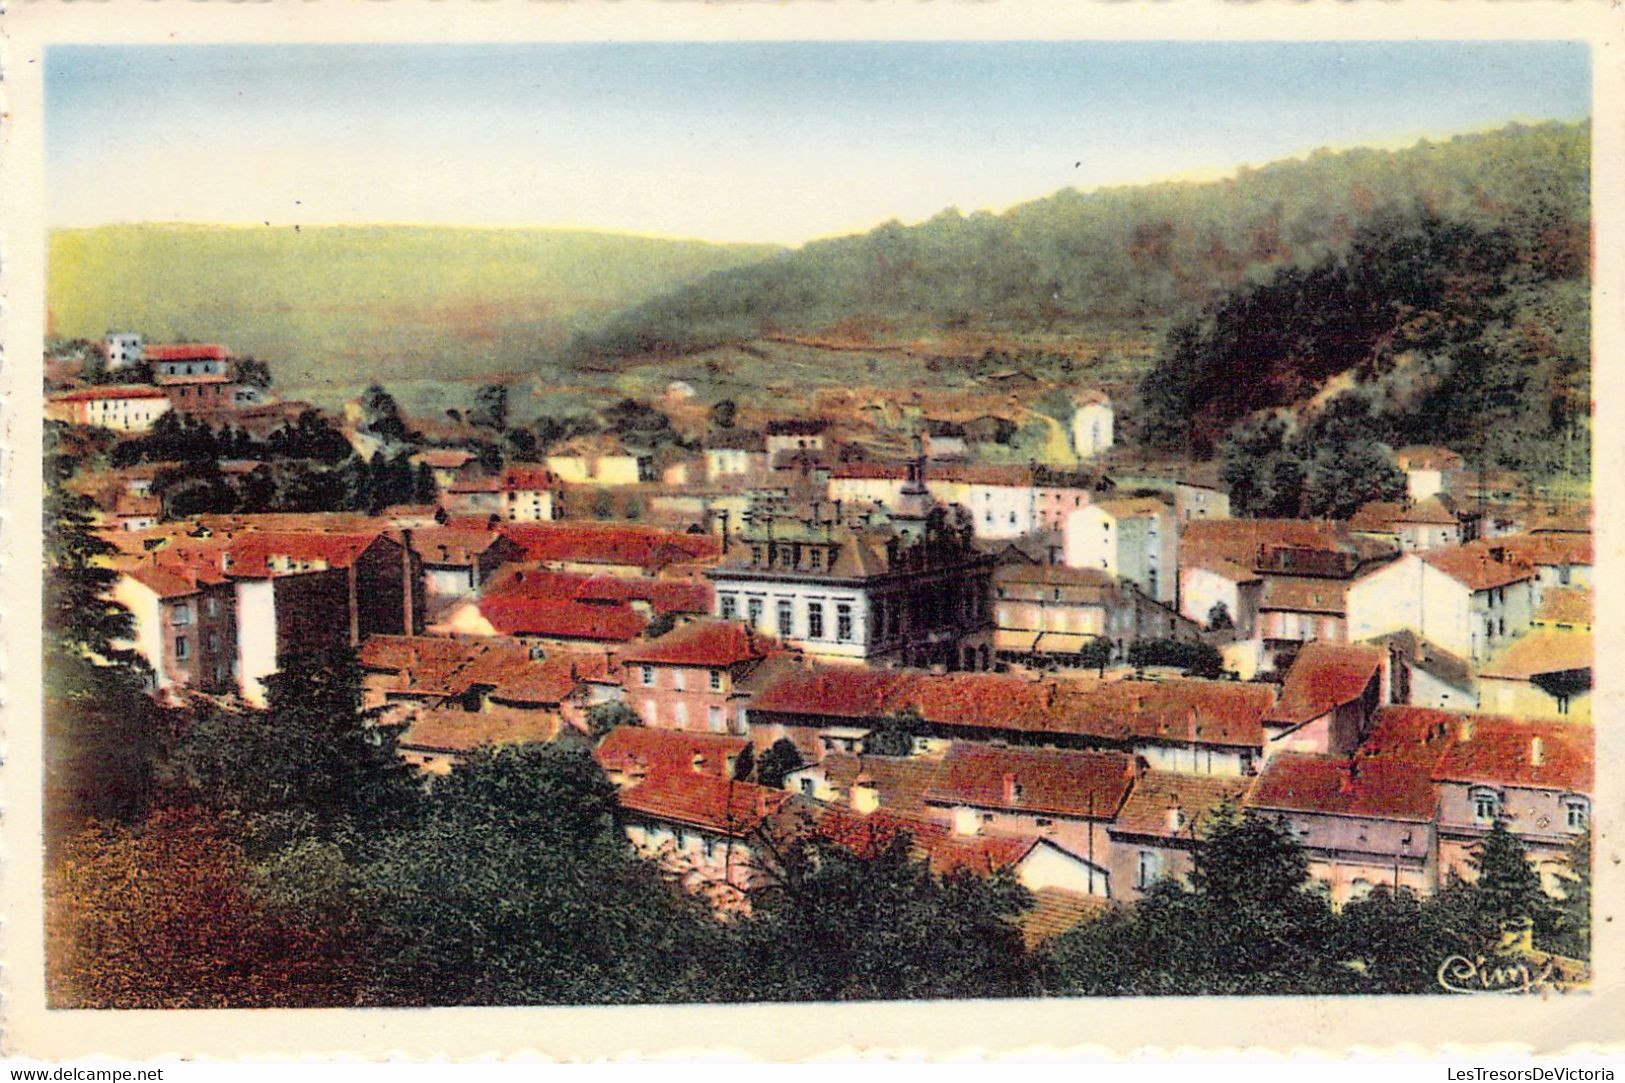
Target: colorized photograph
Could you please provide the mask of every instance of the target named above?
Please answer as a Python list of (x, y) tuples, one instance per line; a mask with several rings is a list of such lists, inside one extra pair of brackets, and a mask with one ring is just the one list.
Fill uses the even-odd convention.
[(1145, 996), (1376, 996), (1584, 990), (1592, 975), (1592, 50), (1584, 41), (53, 44), (44, 50), (44, 886), (47, 1007), (90, 1009), (698, 1004)]

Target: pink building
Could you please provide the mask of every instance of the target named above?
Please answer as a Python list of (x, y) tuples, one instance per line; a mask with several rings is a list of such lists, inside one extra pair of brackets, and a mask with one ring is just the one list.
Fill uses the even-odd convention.
[(634, 646), (620, 654), (626, 699), (650, 727), (709, 732), (743, 734), (747, 728), (745, 709), (750, 694), (740, 684), (779, 645), (741, 622), (705, 619), (689, 621), (656, 640)]

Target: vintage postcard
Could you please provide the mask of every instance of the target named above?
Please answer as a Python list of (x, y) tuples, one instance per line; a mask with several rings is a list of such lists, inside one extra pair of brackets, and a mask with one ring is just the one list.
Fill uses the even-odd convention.
[(1608, 5), (1424, 8), (592, 5), (112, 5), (20, 4), (5, 16), (6, 1021), (12, 1051), (39, 1055), (651, 1056), (687, 1049), (793, 1059), (837, 1050), (990, 1056), (1025, 1050), (1572, 1050), (1620, 1043), (1618, 681), (1595, 663), (1617, 645), (1620, 291), (1620, 18)]

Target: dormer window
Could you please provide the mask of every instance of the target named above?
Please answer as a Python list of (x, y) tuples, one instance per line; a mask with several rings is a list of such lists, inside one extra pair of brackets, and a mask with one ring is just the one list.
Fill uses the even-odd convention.
[(808, 550), (808, 565), (811, 570), (817, 571), (822, 570), (823, 564), (823, 549), (814, 547)]

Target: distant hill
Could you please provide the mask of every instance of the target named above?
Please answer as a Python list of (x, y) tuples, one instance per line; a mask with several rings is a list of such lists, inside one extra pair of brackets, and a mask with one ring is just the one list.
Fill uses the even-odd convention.
[(684, 354), (773, 334), (809, 334), (834, 329), (884, 337), (975, 330), (1097, 333), (1114, 328), (1161, 336), (1175, 316), (1286, 266), (1309, 266), (1347, 245), (1372, 214), (1393, 206), (1412, 206), (1487, 228), (1507, 229), (1526, 248), (1548, 245), (1563, 260), (1585, 242), (1589, 219), (1589, 124), (1547, 123), (1418, 144), (1403, 150), (1320, 151), (1209, 183), (1171, 183), (1089, 192), (1066, 190), (997, 215), (949, 210), (917, 226), (889, 223), (865, 234), (813, 243), (760, 263), (715, 272), (620, 312), (570, 344), (574, 355), (602, 360), (643, 355)]
[(271, 363), (279, 384), (297, 393), (349, 394), (371, 381), (479, 380), (506, 373), (534, 372), (540, 359), (611, 309), (624, 307), (719, 269), (762, 260), (779, 250), (765, 245), (721, 245), (564, 230), (394, 226), (276, 228), (179, 224), (139, 224), (53, 231), (50, 239), (48, 301), (53, 335), (98, 339), (108, 328), (137, 328), (153, 340), (217, 340)]

